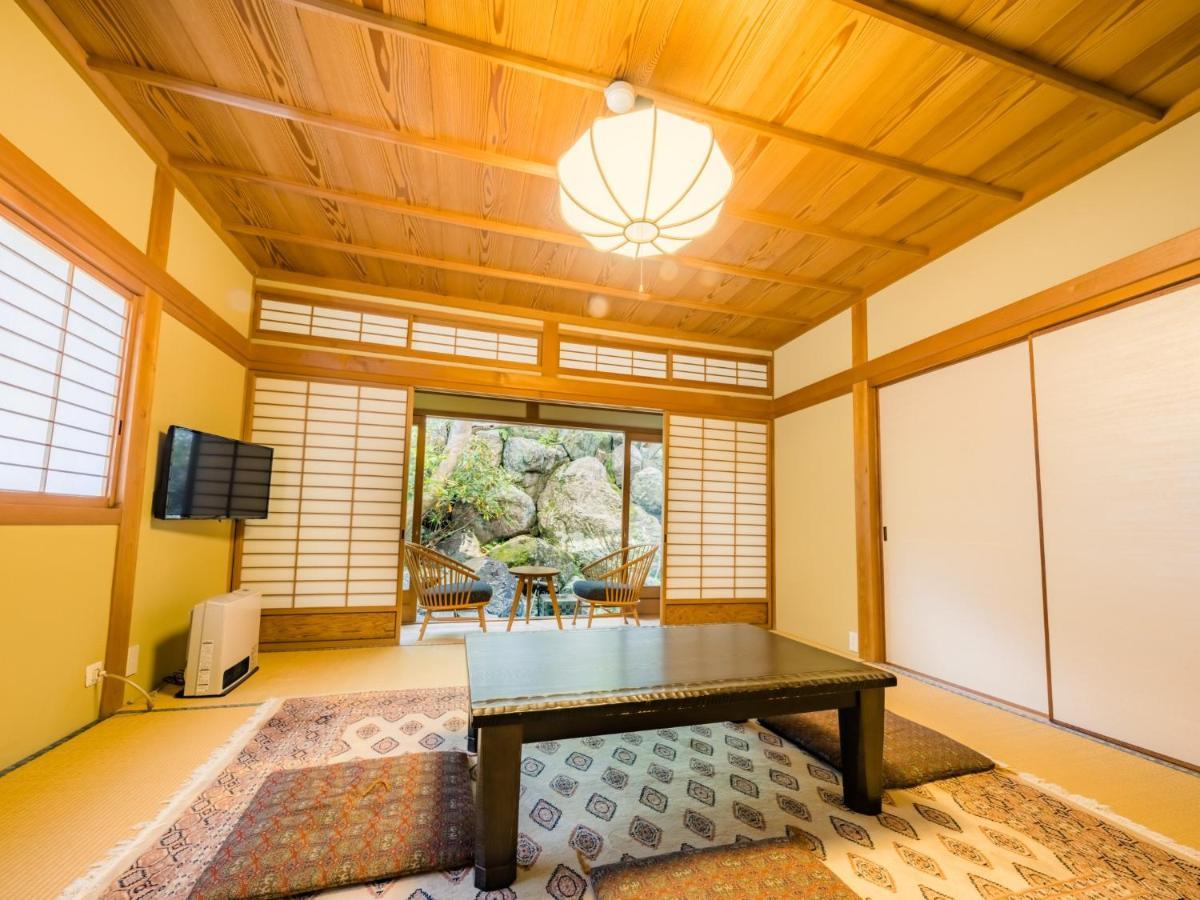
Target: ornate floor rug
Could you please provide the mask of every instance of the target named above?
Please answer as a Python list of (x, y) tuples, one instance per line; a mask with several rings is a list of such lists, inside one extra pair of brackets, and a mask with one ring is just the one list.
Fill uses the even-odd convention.
[[(838, 773), (753, 722), (716, 724), (530, 745), (524, 747), (518, 859), (521, 873), (513, 888), (486, 894), (474, 890), (470, 868), (342, 889), (321, 896), (437, 900), (441, 898), (590, 898), (587, 874), (593, 866), (669, 852), (788, 835), (812, 850), (855, 892), (867, 898), (902, 897), (969, 900), (1021, 896), (1200, 898), (1200, 858), (1183, 848), (1166, 849), (1101, 816), (1075, 806), (1002, 769), (886, 793), (880, 816), (861, 816), (843, 807)], [(418, 751), (466, 749), (465, 694), (457, 689), (366, 693), (276, 701), (264, 707), (164, 810), (162, 815), (68, 890), (66, 897), (142, 900), (185, 898), (265, 778), (275, 771)]]

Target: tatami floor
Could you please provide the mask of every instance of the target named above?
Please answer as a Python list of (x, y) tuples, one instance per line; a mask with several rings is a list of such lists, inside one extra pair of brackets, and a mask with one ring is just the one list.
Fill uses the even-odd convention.
[[(436, 641), (385, 648), (264, 654), (259, 672), (227, 698), (209, 701), (186, 701), (160, 695), (158, 711), (147, 714), (130, 711), (107, 720), (0, 778), (0, 898), (18, 900), (53, 897), (118, 842), (131, 836), (135, 826), (154, 817), (163, 803), (253, 714), (256, 704), (268, 699), (290, 696), (466, 684), (465, 658), (455, 625), (446, 625)], [(1015, 769), (1036, 776), (1111, 807), (1113, 811), (1185, 845), (1200, 846), (1200, 778), (1058, 728), (901, 675), (899, 686), (888, 693), (889, 708), (963, 741)]]

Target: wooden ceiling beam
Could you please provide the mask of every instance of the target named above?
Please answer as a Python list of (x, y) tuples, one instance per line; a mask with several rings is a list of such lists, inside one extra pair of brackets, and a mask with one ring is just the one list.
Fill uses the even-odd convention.
[[(93, 56), (88, 62), (89, 68), (116, 78), (123, 78), (226, 106), (401, 146), (428, 151), (457, 159), (557, 181), (556, 169), (552, 164), (438, 140), (412, 133), (374, 126), (189, 80), (176, 76)], [(886, 250), (926, 256), (930, 248), (839, 229), (816, 222), (726, 206), (726, 212), (732, 217), (774, 228), (850, 242)]]
[(893, 0), (833, 0), (841, 5), (883, 21), (941, 45), (982, 59), (1040, 82), (1060, 88), (1076, 96), (1147, 122), (1157, 123), (1165, 116), (1165, 111), (1151, 104), (1128, 96), (1108, 86), (1069, 72), (1024, 53), (997, 43), (939, 18), (927, 15)]
[(810, 234), (831, 239), (845, 241), (892, 252), (897, 252), (926, 257), (930, 255), (930, 247), (847, 231), (810, 220), (802, 220), (783, 215), (756, 211), (746, 208), (726, 205), (721, 212), (745, 222), (781, 230)]
[[(412, 204), (380, 195), (322, 187), (299, 181), (188, 159), (172, 158), (172, 166), (184, 172), (259, 185), (274, 190), (293, 193), (451, 225), (588, 250), (598, 254), (581, 235), (477, 216), (462, 212)], [(720, 273), (728, 276), (855, 295), (856, 289), (829, 281), (751, 267), (729, 264), (681, 255), (660, 258), (670, 259), (687, 268)]]
[(226, 106), (401, 146), (408, 147), (467, 161), (549, 179), (557, 179), (555, 167), (550, 164), (427, 137), (416, 133), (380, 127), (206, 84), (109, 59), (94, 56), (88, 58), (88, 67), (94, 71), (152, 86)]
[[(972, 192), (1015, 202), (1022, 201), (1022, 192), (921, 164), (837, 140), (713, 106), (636, 83), (637, 92), (663, 107), (683, 112), (692, 117), (728, 125), (810, 149), (824, 151), (913, 177)], [(601, 92), (614, 80), (611, 76), (554, 63), (544, 59), (428, 26), (400, 17), (335, 0), (280, 0), (296, 8), (326, 15), (412, 40), (465, 53), (507, 67), (594, 92)]]
[(460, 261), (435, 258), (394, 249), (351, 243), (297, 233), (236, 223), (226, 223), (222, 226), (231, 233), (260, 238), (269, 241), (286, 243), (343, 253), (477, 276), (527, 283), (552, 288), (688, 309), (707, 313), (783, 322), (793, 325), (807, 325), (809, 318), (783, 313), (761, 312), (699, 300), (658, 295), (630, 289)]

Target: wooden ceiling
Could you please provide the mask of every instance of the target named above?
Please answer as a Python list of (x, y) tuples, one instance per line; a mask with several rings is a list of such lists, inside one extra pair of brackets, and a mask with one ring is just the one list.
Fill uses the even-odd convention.
[[(75, 0), (20, 0), (84, 70), (153, 153), (165, 159), (266, 278), (286, 273), (444, 295), (448, 306), (490, 303), (590, 317), (602, 327), (669, 329), (683, 336), (777, 346), (1196, 109), (1200, 86), (1200, 8), (1194, 0), (842, 0), (442, 0)], [(601, 90), (613, 77), (624, 77), (660, 105), (711, 123), (735, 173), (735, 185), (718, 227), (674, 257), (639, 263), (589, 249), (559, 218), (553, 163), (604, 109)]]

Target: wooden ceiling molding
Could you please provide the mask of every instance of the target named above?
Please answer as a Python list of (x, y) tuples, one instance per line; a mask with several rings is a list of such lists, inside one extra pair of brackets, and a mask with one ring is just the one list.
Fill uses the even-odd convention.
[[(695, 0), (523, 0), (502, 9), (438, 0), (412, 5), (386, 0), (19, 0), (130, 128), (200, 198), (209, 217), (258, 269), (297, 283), (336, 283), (361, 292), (439, 298), (447, 308), (510, 310), (513, 315), (740, 346), (778, 346), (1161, 130), (1200, 104), (1200, 15), (1188, 0), (1151, 0), (1119, 7), (1082, 0), (953, 4), (943, 0), (748, 0), (734, 5)], [(734, 187), (717, 225), (676, 256), (639, 263), (590, 249), (559, 216), (554, 162), (604, 110), (602, 90), (620, 76), (661, 107), (710, 124), (735, 172)]]

